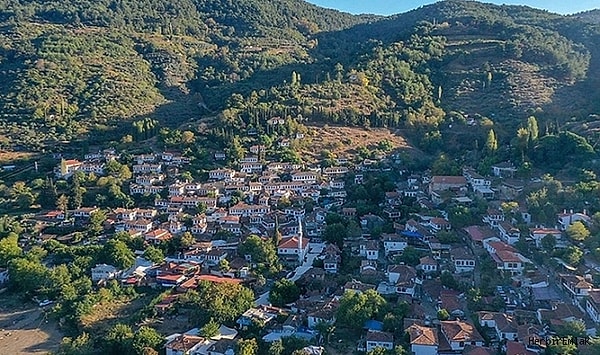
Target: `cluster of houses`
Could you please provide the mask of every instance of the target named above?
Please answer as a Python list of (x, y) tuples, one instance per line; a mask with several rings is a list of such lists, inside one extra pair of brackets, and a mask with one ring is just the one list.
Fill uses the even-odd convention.
[[(260, 157), (264, 147), (252, 146), (250, 155), (239, 161), (236, 168), (221, 168), (208, 171), (208, 180), (201, 182), (177, 180), (177, 168), (190, 162), (179, 153), (146, 154), (134, 156), (133, 179), (128, 191), (133, 195), (157, 195), (153, 206), (142, 208), (118, 208), (109, 212), (106, 227), (142, 238), (148, 245), (159, 245), (186, 231), (196, 236), (197, 242), (168, 257), (159, 265), (138, 258), (132, 269), (120, 270), (110, 265), (98, 265), (91, 271), (94, 283), (116, 278), (124, 285), (150, 285), (174, 289), (180, 293), (195, 288), (200, 281), (252, 284), (252, 259), (237, 254), (238, 244), (251, 234), (267, 237), (279, 232), (282, 237), (277, 246), (277, 253), (284, 264), (291, 268), (305, 264), (313, 242), (320, 240), (325, 229), (327, 214), (334, 211), (359, 223), (362, 235), (344, 240), (344, 248), (360, 260), (360, 268), (353, 271), (363, 282), (354, 279), (343, 285), (332, 283), (328, 275), (340, 272), (343, 250), (327, 243), (315, 257), (323, 266), (306, 269), (297, 282), (320, 286), (315, 294), (308, 294), (284, 309), (261, 305), (251, 308), (237, 320), (240, 329), (258, 320), (269, 330), (262, 340), (270, 342), (292, 335), (315, 340), (317, 323), (333, 324), (340, 297), (345, 291), (362, 292), (372, 289), (385, 296), (392, 296), (411, 305), (411, 311), (404, 325), (413, 354), (491, 354), (497, 351), (484, 347), (484, 338), (478, 329), (489, 331), (494, 339), (501, 341), (507, 355), (538, 353), (544, 349), (544, 342), (526, 343), (531, 338), (547, 339), (550, 330), (562, 321), (583, 320), (591, 335), (600, 321), (600, 290), (594, 288), (589, 278), (570, 273), (560, 274), (561, 285), (571, 298), (571, 304), (563, 305), (552, 292), (548, 277), (534, 270), (534, 263), (519, 252), (515, 246), (523, 237), (538, 249), (547, 234), (555, 236), (558, 248), (568, 244), (563, 232), (575, 221), (590, 222), (588, 214), (565, 211), (557, 216), (557, 225), (550, 228), (537, 226), (524, 236), (513, 217), (493, 204), (496, 199), (510, 200), (522, 192), (526, 182), (514, 179), (516, 169), (509, 163), (494, 164), (489, 178), (465, 167), (461, 176), (403, 175), (393, 191), (386, 191), (381, 215), (357, 215), (357, 209), (346, 205), (347, 183), (362, 184), (365, 176), (374, 170), (370, 161), (353, 168), (341, 158), (337, 167), (315, 168), (284, 162), (265, 163)], [(505, 312), (478, 312), (478, 325), (461, 319), (465, 314), (464, 296), (441, 287), (439, 275), (446, 270), (462, 281), (475, 286), (477, 279), (475, 275), (482, 256), (487, 254), (503, 274), (526, 288), (538, 307), (530, 316), (531, 322), (524, 322), (525, 302), (515, 294), (505, 294)], [(222, 328), (218, 337), (206, 339), (193, 330), (167, 337), (167, 354), (233, 354), (234, 330)], [(456, 230), (449, 221), (447, 212), (436, 209), (442, 202), (469, 206), (476, 197), (490, 201), (490, 207), (479, 224)], [(67, 178), (77, 171), (102, 175), (107, 162), (119, 156), (113, 149), (86, 156), (84, 162), (63, 159), (55, 172), (58, 177)], [(367, 326), (358, 350), (369, 351), (377, 347), (392, 349), (399, 341), (376, 325)], [(447, 309), (453, 319), (431, 322), (436, 314), (428, 314), (420, 304), (429, 298), (436, 310)], [(396, 260), (410, 245), (423, 255), (415, 267)], [(429, 213), (403, 215), (401, 207), (406, 199), (414, 202)], [(84, 207), (67, 213), (85, 221), (96, 211), (97, 207)], [(177, 299), (171, 295), (156, 306), (159, 313), (167, 313)], [(440, 234), (454, 232), (462, 238), (462, 243), (442, 243)], [(47, 219), (65, 220), (64, 211), (51, 211), (42, 216)], [(373, 231), (386, 224), (393, 224), (393, 232), (374, 235)], [(531, 224), (531, 217), (523, 207), (516, 211), (526, 223)], [(226, 260), (228, 268), (218, 268)], [(214, 159), (225, 159), (220, 152)], [(318, 353), (319, 349), (314, 347), (308, 350)]]

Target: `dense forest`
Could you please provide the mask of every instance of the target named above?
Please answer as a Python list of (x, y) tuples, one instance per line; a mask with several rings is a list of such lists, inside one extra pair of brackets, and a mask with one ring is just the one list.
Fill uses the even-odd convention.
[[(0, 1), (0, 70), (4, 79), (0, 85), (2, 145), (23, 150), (58, 149), (57, 143), (87, 137), (120, 140), (129, 121), (152, 120), (165, 127), (176, 127), (192, 119), (219, 116), (224, 130), (256, 128), (258, 118), (300, 115), (305, 120), (364, 126), (410, 128), (415, 138), (439, 139), (438, 131), (456, 120), (495, 123), (501, 140), (509, 141), (525, 117), (535, 115), (549, 132), (557, 132), (568, 122), (589, 121), (589, 115), (598, 112), (597, 67), (600, 32), (594, 11), (567, 17), (521, 6), (499, 6), (467, 1), (449, 0), (390, 17), (356, 16), (317, 7), (300, 0), (255, 1), (196, 0), (160, 1), (5, 1)], [(593, 131), (580, 124), (572, 129), (595, 140)], [(231, 106), (242, 98), (245, 107)]]

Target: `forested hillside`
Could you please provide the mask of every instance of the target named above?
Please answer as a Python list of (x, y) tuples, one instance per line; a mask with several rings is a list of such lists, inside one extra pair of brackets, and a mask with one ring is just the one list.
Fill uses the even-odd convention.
[[(356, 16), (317, 7), (300, 0), (209, 0), (43, 1), (24, 2), (0, 0), (0, 94), (2, 145), (37, 150), (75, 139), (117, 139), (136, 130), (130, 121), (155, 120), (160, 126), (175, 127), (191, 119), (219, 115), (220, 130), (241, 132), (275, 115), (300, 115), (308, 120), (356, 125), (407, 128), (421, 141), (439, 140), (439, 130), (454, 120), (499, 123), (498, 131), (513, 132), (525, 118), (534, 114), (549, 131), (558, 130), (565, 122), (585, 120), (598, 110), (599, 94), (596, 70), (600, 55), (600, 32), (594, 11), (568, 17), (520, 6), (502, 6), (454, 0), (445, 1), (392, 17)], [(579, 133), (594, 134), (579, 124)]]

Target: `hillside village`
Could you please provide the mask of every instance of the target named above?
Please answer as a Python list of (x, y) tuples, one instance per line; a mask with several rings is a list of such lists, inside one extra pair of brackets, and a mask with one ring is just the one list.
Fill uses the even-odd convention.
[[(517, 170), (509, 161), (493, 165), (485, 177), (465, 166), (459, 176), (432, 175), (429, 171), (406, 171), (397, 153), (361, 161), (340, 157), (334, 166), (322, 167), (265, 160), (260, 146), (251, 146), (248, 154), (236, 164), (225, 164), (226, 153), (216, 151), (212, 157), (224, 167), (207, 171), (204, 181), (193, 181), (178, 173), (190, 161), (178, 151), (133, 155), (129, 193), (135, 203), (108, 209), (91, 205), (43, 211), (30, 218), (41, 230), (24, 249), (53, 239), (67, 245), (81, 244), (80, 232), (50, 234), (41, 231), (71, 226), (76, 228), (101, 223), (96, 242), (102, 245), (114, 234), (142, 241), (134, 262), (126, 268), (104, 263), (92, 266), (90, 276), (95, 288), (116, 280), (121, 287), (149, 287), (164, 291), (153, 305), (153, 317), (164, 323), (192, 315), (181, 305), (186, 294), (204, 283), (246, 286), (255, 292), (255, 305), (243, 310), (231, 324), (220, 324), (216, 334), (203, 337), (196, 326), (163, 334), (166, 354), (237, 354), (237, 340), (249, 331), (268, 345), (289, 337), (301, 339), (307, 354), (322, 354), (325, 348), (371, 352), (379, 347), (399, 353), (401, 347), (413, 354), (540, 354), (550, 347), (551, 338), (575, 334), (565, 332), (576, 328), (581, 339), (595, 335), (600, 319), (599, 265), (584, 246), (582, 262), (571, 265), (568, 258), (549, 258), (551, 250), (583, 247), (572, 239), (575, 228), (593, 228), (595, 221), (586, 211), (563, 210), (552, 225), (542, 225), (534, 220), (524, 204), (518, 204), (528, 186), (543, 184), (541, 179), (519, 179)], [(72, 179), (86, 174), (107, 175), (107, 165), (122, 158), (114, 148), (85, 155), (82, 160), (60, 158), (53, 172), (57, 179)], [(360, 295), (384, 299), (396, 320), (372, 312), (364, 322), (344, 323), (348, 306)], [(461, 219), (456, 212), (477, 206), (480, 213), (475, 220)], [(165, 252), (161, 260), (148, 260), (144, 251), (149, 245)], [(361, 204), (370, 199), (377, 204), (377, 211), (366, 209)], [(275, 286), (285, 296), (277, 299), (268, 293)], [(10, 270), (3, 269), (0, 280), (7, 284)], [(264, 258), (268, 247), (276, 253), (276, 258)], [(349, 329), (354, 336), (347, 339), (343, 336)], [(175, 240), (179, 240), (177, 247), (166, 247)]]

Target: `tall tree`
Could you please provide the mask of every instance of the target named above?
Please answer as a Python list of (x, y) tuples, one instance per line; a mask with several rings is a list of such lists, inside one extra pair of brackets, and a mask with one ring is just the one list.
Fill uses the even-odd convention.
[(40, 205), (45, 209), (49, 209), (53, 208), (56, 202), (57, 198), (57, 192), (56, 188), (52, 179), (47, 178), (41, 191), (38, 198)]
[(498, 148), (498, 143), (496, 135), (493, 129), (490, 129), (488, 133), (487, 139), (486, 142), (486, 148), (488, 152), (488, 153), (492, 154), (496, 152)]
[(59, 196), (56, 201), (56, 208), (61, 211), (65, 213), (65, 218), (66, 216), (67, 210), (69, 202), (69, 198), (65, 195), (63, 194)]
[(530, 116), (527, 120), (527, 130), (529, 134), (529, 140), (533, 142), (537, 140), (539, 135), (539, 129), (537, 120), (534, 116)]

